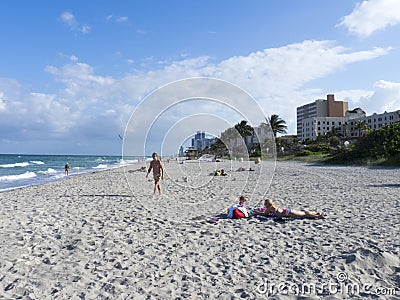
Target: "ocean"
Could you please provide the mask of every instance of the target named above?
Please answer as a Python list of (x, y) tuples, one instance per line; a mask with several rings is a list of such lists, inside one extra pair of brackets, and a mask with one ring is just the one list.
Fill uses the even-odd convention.
[(131, 157), (123, 159), (121, 156), (91, 156), (69, 155), (28, 155), (6, 154), (0, 154), (0, 192), (25, 186), (42, 184), (47, 182), (65, 179), (65, 164), (68, 163), (70, 165), (69, 176), (74, 176), (80, 174), (120, 167), (124, 165), (135, 163), (148, 158)]

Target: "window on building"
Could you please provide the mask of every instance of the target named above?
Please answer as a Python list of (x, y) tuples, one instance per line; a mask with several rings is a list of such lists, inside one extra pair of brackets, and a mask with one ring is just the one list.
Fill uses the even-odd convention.
[(332, 122), (332, 125), (335, 125), (335, 122)]
[(329, 121), (327, 121), (327, 125), (329, 125)]
[(339, 125), (341, 125), (341, 122), (339, 120)]

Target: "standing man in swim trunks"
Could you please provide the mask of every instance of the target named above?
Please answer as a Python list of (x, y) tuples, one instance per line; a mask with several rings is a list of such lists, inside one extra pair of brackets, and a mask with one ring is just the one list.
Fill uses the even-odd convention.
[(150, 165), (148, 171), (146, 175), (146, 178), (148, 178), (148, 176), (152, 169), (153, 169), (154, 184), (155, 184), (154, 189), (154, 193), (155, 195), (157, 188), (161, 196), (161, 193), (160, 179), (163, 180), (164, 178), (164, 170), (161, 161), (160, 161), (157, 153), (155, 151), (152, 155), (153, 160), (150, 163)]
[(65, 166), (65, 175), (68, 176), (69, 175), (69, 171), (70, 167), (68, 162)]

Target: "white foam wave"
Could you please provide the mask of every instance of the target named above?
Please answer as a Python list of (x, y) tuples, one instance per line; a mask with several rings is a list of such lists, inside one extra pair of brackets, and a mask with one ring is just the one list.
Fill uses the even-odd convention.
[(47, 175), (52, 174), (58, 173), (57, 172), (57, 171), (51, 168), (49, 168), (45, 171), (38, 171), (38, 173)]
[(104, 169), (108, 168), (108, 166), (104, 164), (100, 164), (97, 166), (92, 168), (95, 169)]
[(30, 161), (30, 163), (40, 165), (46, 164), (44, 162), (40, 161)]
[(119, 163), (119, 166), (124, 166), (137, 163), (140, 161), (138, 159), (134, 160), (127, 160), (121, 159)]
[(32, 178), (38, 176), (33, 172), (28, 172), (28, 171), (22, 174), (16, 175), (14, 175), (0, 176), (0, 181), (14, 181), (19, 180)]
[(4, 164), (0, 165), (0, 167), (5, 168), (21, 167), (25, 167), (29, 165), (29, 163), (27, 162), (22, 162), (22, 163), (6, 164)]

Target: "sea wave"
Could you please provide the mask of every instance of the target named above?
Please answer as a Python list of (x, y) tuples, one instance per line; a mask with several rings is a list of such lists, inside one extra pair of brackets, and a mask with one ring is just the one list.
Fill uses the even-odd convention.
[(29, 162), (23, 162), (21, 163), (5, 164), (1, 164), (0, 167), (5, 168), (21, 167), (25, 167), (30, 165)]
[(104, 169), (108, 168), (108, 166), (104, 164), (100, 164), (97, 166), (93, 167), (93, 169)]
[(28, 171), (22, 174), (14, 175), (0, 176), (0, 181), (13, 181), (27, 179), (32, 178), (38, 176), (33, 172), (28, 172)]
[(132, 160), (127, 160), (121, 159), (119, 162), (119, 166), (124, 166), (136, 163), (140, 162), (139, 161), (138, 159)]
[(57, 173), (57, 171), (51, 168), (49, 168), (45, 171), (38, 171), (38, 173), (46, 175), (53, 174)]
[(30, 161), (30, 163), (40, 165), (46, 164), (44, 162), (40, 161)]

